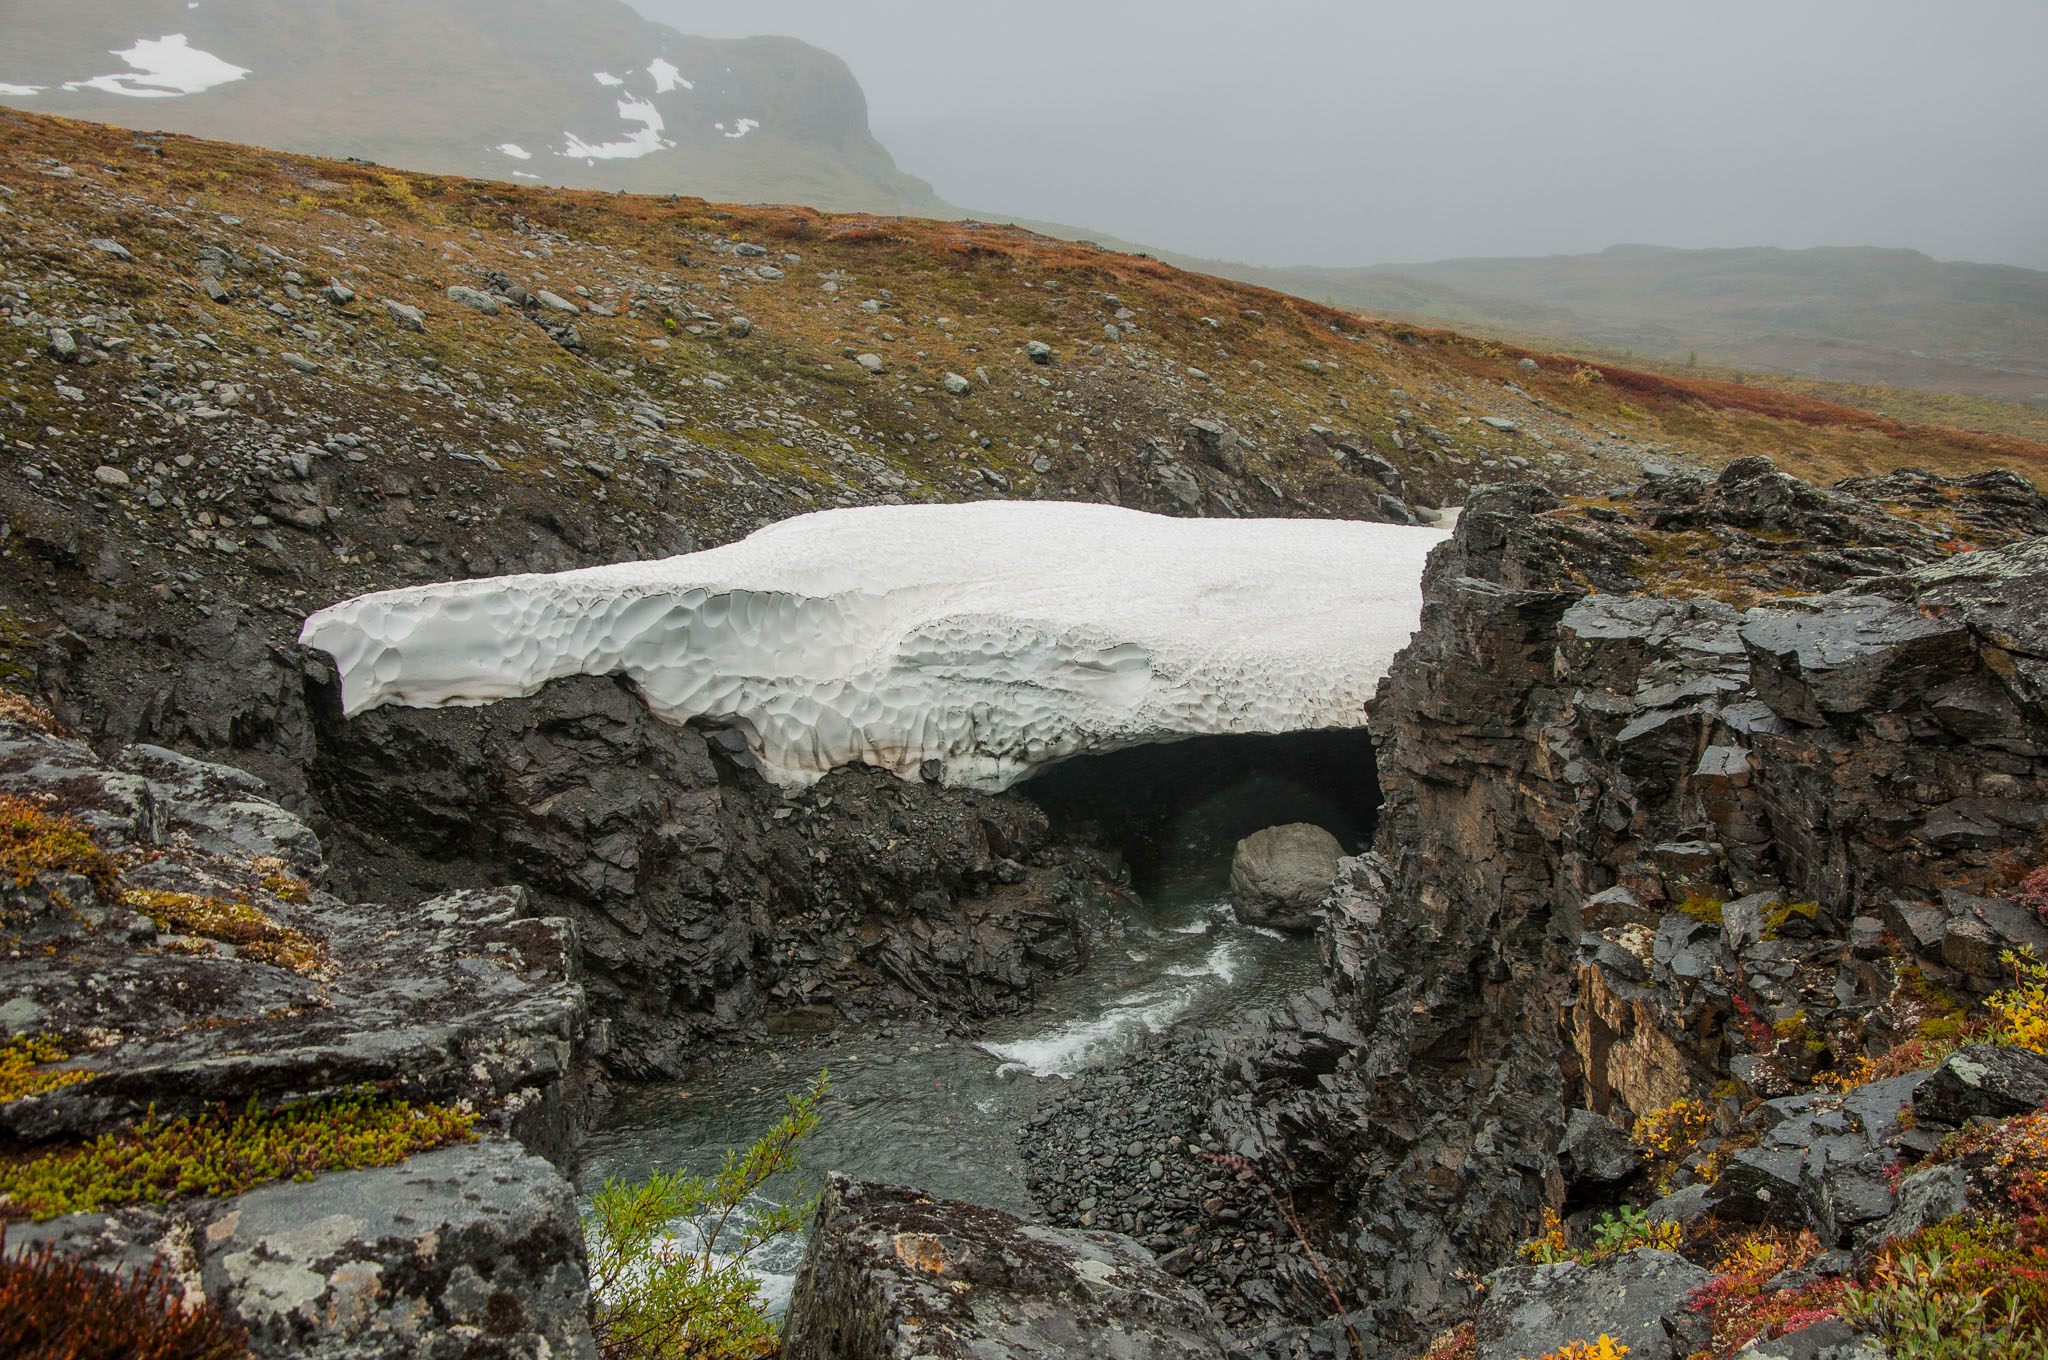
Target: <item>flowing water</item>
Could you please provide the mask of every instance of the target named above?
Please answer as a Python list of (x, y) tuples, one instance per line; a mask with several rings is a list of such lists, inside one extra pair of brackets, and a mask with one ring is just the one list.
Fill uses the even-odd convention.
[[(1239, 924), (1213, 885), (1165, 890), (1112, 926), (1081, 973), (1046, 986), (1031, 1013), (990, 1022), (971, 1038), (960, 1038), (938, 1022), (901, 1021), (857, 1033), (782, 1040), (726, 1051), (696, 1083), (638, 1088), (624, 1097), (606, 1127), (584, 1146), (583, 1190), (588, 1195), (610, 1178), (642, 1180), (654, 1169), (715, 1172), (727, 1148), (748, 1146), (784, 1113), (786, 1099), (827, 1068), (832, 1086), (803, 1159), (809, 1177), (836, 1171), (1028, 1215), (1033, 1212), (1014, 1135), (1043, 1100), (1057, 1097), (1064, 1077), (1127, 1053), (1147, 1035), (1175, 1024), (1216, 1026), (1286, 999), (1318, 981), (1313, 942)], [(786, 1297), (803, 1243), (785, 1238), (752, 1259), (767, 1297), (778, 1307)]]

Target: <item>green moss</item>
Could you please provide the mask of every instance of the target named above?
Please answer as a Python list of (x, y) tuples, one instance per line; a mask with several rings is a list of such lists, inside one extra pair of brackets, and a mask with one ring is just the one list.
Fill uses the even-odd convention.
[(232, 1196), (269, 1181), (310, 1178), (319, 1172), (396, 1164), (418, 1152), (471, 1140), (475, 1115), (436, 1105), (422, 1107), (352, 1094), (270, 1112), (251, 1110), (233, 1118), (223, 1114), (164, 1121), (151, 1117), (125, 1132), (106, 1135), (82, 1147), (0, 1166), (0, 1212), (41, 1220), (133, 1202), (160, 1203), (187, 1196)]
[(1708, 924), (1719, 925), (1723, 923), (1723, 910), (1726, 902), (1721, 898), (1698, 897), (1689, 897), (1677, 905), (1677, 909), (1688, 916)]
[(1778, 939), (1783, 928), (1796, 917), (1811, 923), (1817, 920), (1819, 912), (1818, 903), (1784, 903), (1767, 915), (1762, 938), (1767, 941)]
[(259, 886), (265, 891), (285, 902), (303, 904), (310, 900), (310, 885), (295, 876), (280, 871), (268, 875), (262, 879)]
[(1941, 1014), (1960, 1018), (1967, 1013), (1967, 1007), (1951, 993), (1934, 982), (1916, 965), (1908, 964), (1898, 974), (1899, 983), (1923, 1004)]
[(12, 878), (17, 886), (24, 886), (40, 872), (79, 874), (101, 892), (112, 891), (119, 873), (114, 861), (94, 842), (85, 828), (74, 820), (53, 813), (30, 799), (0, 794), (0, 873)]
[(235, 947), (237, 955), (309, 975), (318, 973), (328, 961), (325, 945), (291, 928), (280, 926), (257, 908), (246, 902), (181, 893), (130, 889), (122, 898), (127, 906), (150, 917), (161, 930), (218, 941)]
[(1803, 1008), (1774, 1023), (1772, 1029), (1779, 1038), (1790, 1038), (1804, 1034), (1807, 1030), (1807, 1012)]
[(68, 1061), (70, 1054), (62, 1045), (45, 1036), (23, 1035), (9, 1040), (0, 1049), (0, 1103), (22, 1099), (88, 1080), (97, 1074), (87, 1070), (62, 1068), (55, 1065)]

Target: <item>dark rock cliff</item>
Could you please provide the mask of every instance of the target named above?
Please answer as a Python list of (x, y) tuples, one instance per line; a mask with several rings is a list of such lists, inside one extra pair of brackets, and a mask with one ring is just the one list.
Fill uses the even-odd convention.
[[(1747, 459), (1715, 481), (1663, 476), (1589, 504), (1523, 485), (1479, 493), (1428, 570), (1421, 628), (1382, 686), (1372, 713), (1385, 801), (1374, 855), (1348, 862), (1320, 931), (1330, 990), (1214, 1045), (1209, 1135), (1292, 1195), (1312, 1238), (1368, 1308), (1354, 1319), (1389, 1345), (1464, 1311), (1480, 1273), (1511, 1260), (1548, 1208), (1569, 1212), (1617, 1193), (1589, 1151), (1559, 1157), (1570, 1111), (1590, 1111), (1614, 1127), (1688, 1097), (1713, 1109), (1732, 1156), (1722, 1185), (1711, 1163), (1676, 1173), (1734, 1211), (1753, 1123), (1805, 1115), (1764, 1105), (1887, 1049), (1911, 1027), (1911, 978), (1980, 996), (2001, 980), (2000, 950), (2048, 936), (2004, 895), (2048, 850), (2048, 541), (2048, 501), (1995, 476), (1955, 484), (1912, 471), (1822, 491)], [(1876, 1105), (1852, 1140), (1787, 1172), (1802, 1218), (1845, 1247), (1891, 1208), (1876, 1161), (1926, 1152)], [(1188, 1234), (1183, 1273), (1229, 1257), (1234, 1220), (1270, 1216), (1249, 1179)], [(1296, 1290), (1301, 1316), (1328, 1313), (1323, 1299)], [(1959, 535), (2006, 547), (1956, 553)]]
[(347, 891), (399, 895), (481, 883), (519, 883), (578, 925), (593, 1012), (611, 1028), (606, 1065), (627, 1078), (679, 1075), (714, 1040), (760, 1032), (766, 1023), (803, 1025), (926, 1003), (949, 1015), (977, 1016), (1026, 1005), (1039, 981), (1080, 966), (1090, 921), (1115, 885), (1096, 865), (1053, 844), (1043, 813), (1024, 799), (905, 782), (877, 769), (844, 768), (802, 793), (786, 795), (723, 754), (716, 735), (658, 720), (622, 680), (581, 678), (555, 682), (535, 697), (468, 709), (378, 709), (343, 722), (334, 693), (318, 695), (320, 757), (314, 783), (340, 823), (336, 860)]

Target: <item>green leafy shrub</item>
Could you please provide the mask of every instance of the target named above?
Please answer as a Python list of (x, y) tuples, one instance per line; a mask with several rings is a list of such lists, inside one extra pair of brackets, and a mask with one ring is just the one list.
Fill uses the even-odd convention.
[(1594, 1226), (1594, 1258), (1643, 1247), (1674, 1251), (1682, 1238), (1682, 1225), (1674, 1220), (1652, 1221), (1647, 1210), (1623, 1205), (1603, 1215)]
[(2014, 985), (1988, 998), (1987, 1005), (1994, 1018), (1990, 1035), (1991, 1041), (1999, 1045), (2023, 1047), (2037, 1053), (2048, 1054), (2048, 965), (2037, 958), (2029, 946), (2019, 951), (2005, 951), (2000, 958), (2015, 972)]
[(16, 1162), (0, 1162), (0, 1216), (41, 1220), (133, 1202), (162, 1202), (193, 1195), (229, 1196), (278, 1179), (307, 1179), (323, 1171), (394, 1165), (416, 1153), (471, 1139), (475, 1115), (442, 1106), (420, 1107), (363, 1095), (346, 1095), (282, 1109), (159, 1120), (152, 1115), (128, 1130), (105, 1135), (83, 1146)]
[(1937, 1250), (1897, 1257), (1886, 1263), (1868, 1288), (1851, 1287), (1845, 1292), (1844, 1311), (1853, 1323), (1882, 1334), (1893, 1360), (2048, 1360), (2048, 1331), (2023, 1323), (2017, 1302), (2005, 1300), (1994, 1306), (1989, 1292), (1965, 1288), (1952, 1278), (1951, 1261)]
[(231, 1360), (246, 1354), (241, 1335), (210, 1309), (190, 1306), (173, 1296), (161, 1257), (140, 1274), (119, 1274), (52, 1251), (48, 1245), (18, 1257), (0, 1257), (0, 1355), (28, 1360)]
[(1593, 1244), (1590, 1248), (1574, 1249), (1569, 1244), (1565, 1226), (1554, 1210), (1545, 1208), (1541, 1235), (1521, 1244), (1517, 1251), (1523, 1258), (1543, 1265), (1569, 1261), (1590, 1264), (1619, 1252), (1642, 1247), (1675, 1250), (1683, 1239), (1683, 1226), (1675, 1220), (1652, 1221), (1647, 1210), (1624, 1205), (1605, 1213), (1593, 1227)]
[[(766, 1206), (754, 1198), (770, 1177), (799, 1173), (802, 1140), (816, 1127), (819, 1105), (830, 1087), (823, 1071), (806, 1091), (789, 1097), (785, 1116), (746, 1152), (729, 1151), (715, 1177), (661, 1171), (638, 1185), (610, 1179), (598, 1193), (583, 1226), (590, 1255), (595, 1334), (604, 1360), (763, 1360), (778, 1353), (775, 1326), (759, 1296), (759, 1282), (746, 1270), (748, 1260), (770, 1240), (804, 1228), (817, 1204), (798, 1184), (788, 1203)], [(687, 1248), (670, 1234), (679, 1219), (691, 1222), (698, 1245)]]

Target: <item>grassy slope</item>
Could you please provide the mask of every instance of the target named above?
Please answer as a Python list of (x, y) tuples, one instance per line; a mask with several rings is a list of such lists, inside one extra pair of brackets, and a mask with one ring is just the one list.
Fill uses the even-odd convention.
[[(2048, 443), (2048, 407), (1952, 392), (1822, 379), (1699, 362), (1660, 359), (1599, 344), (1533, 333), (1505, 326), (1474, 326), (1465, 332), (1533, 351), (1549, 350), (1561, 355), (1676, 377), (1771, 387), (1886, 416), (1909, 424), (1932, 425), (2006, 435), (2037, 443)], [(1417, 314), (1379, 313), (1391, 319), (1426, 327), (1442, 324)]]
[(2048, 390), (2048, 273), (2000, 266), (1938, 262), (1912, 251), (1858, 248), (1697, 250), (1627, 247), (1584, 256), (1451, 261), (1357, 269), (1264, 269), (1204, 262), (1200, 267), (1311, 297), (1503, 335), (1520, 335), (1684, 362), (1694, 352), (1701, 361), (1733, 369), (1766, 369), (1818, 380), (1891, 385), (2023, 403)]
[[(1149, 465), (1180, 447), (1192, 417), (1228, 422), (1253, 444), (1248, 477), (1219, 487), (1243, 514), (1361, 513), (1372, 501), (1337, 470), (1315, 425), (1374, 447), (1403, 466), (1419, 499), (1455, 503), (1471, 483), (1539, 472), (1561, 482), (1600, 483), (1652, 456), (1712, 464), (1760, 452), (1803, 474), (1830, 476), (1913, 462), (1950, 472), (2004, 464), (2048, 481), (2048, 449), (2018, 440), (1917, 426), (1785, 393), (1539, 358), (1537, 372), (1518, 367), (1518, 349), (1372, 320), (1155, 263), (1006, 229), (552, 190), (407, 174), (171, 138), (161, 159), (137, 149), (125, 131), (3, 114), (9, 276), (30, 286), (38, 316), (62, 321), (118, 303), (132, 316), (130, 353), (191, 351), (199, 331), (216, 350), (196, 363), (344, 428), (372, 432), (402, 418), (453, 445), (494, 451), (512, 476), (540, 493), (568, 455), (546, 443), (666, 449), (719, 473), (691, 481), (668, 509), (708, 542), (802, 508), (891, 497), (942, 499), (995, 493), (1113, 498), (1145, 504)], [(0, 382), (15, 459), (110, 459), (123, 440), (101, 364), (83, 406), (57, 395), (37, 335)], [(581, 319), (589, 357), (570, 354), (515, 317), (484, 318), (444, 299), (447, 284), (478, 284), (492, 266), (563, 293), (579, 285), (620, 314)], [(224, 243), (248, 259), (267, 246), (301, 266), (310, 288), (332, 273), (364, 297), (350, 312), (280, 298), (276, 273), (231, 277), (240, 297), (217, 307), (195, 289), (197, 249)], [(728, 253), (734, 238), (763, 242), (786, 278), (760, 281)], [(749, 340), (687, 331), (691, 312), (720, 318), (739, 310), (756, 324)], [(430, 317), (423, 336), (397, 328), (374, 299), (420, 304)], [(96, 235), (120, 237), (136, 254), (126, 265), (85, 245)], [(324, 372), (305, 376), (278, 364), (283, 350), (312, 353)], [(963, 398), (943, 392), (942, 374), (987, 372)], [(1020, 352), (1034, 338), (1056, 346), (1059, 362), (1041, 369)], [(883, 356), (890, 371), (874, 378), (847, 361), (865, 351)], [(1135, 331), (1109, 342), (1116, 303), (1134, 312)], [(1487, 414), (1520, 422), (1518, 435), (1480, 425)], [(635, 403), (655, 409), (662, 431), (632, 419)]]

